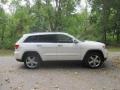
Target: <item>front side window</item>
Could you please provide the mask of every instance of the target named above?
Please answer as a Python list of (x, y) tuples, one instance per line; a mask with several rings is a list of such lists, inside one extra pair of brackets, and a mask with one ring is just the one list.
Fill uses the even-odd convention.
[(73, 43), (73, 39), (71, 37), (64, 35), (61, 34), (57, 35), (57, 42), (60, 43)]

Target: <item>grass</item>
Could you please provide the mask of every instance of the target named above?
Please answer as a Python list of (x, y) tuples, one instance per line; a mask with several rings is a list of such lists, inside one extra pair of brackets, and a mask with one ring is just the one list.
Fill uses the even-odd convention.
[(110, 46), (106, 48), (109, 50), (107, 51), (116, 52), (120, 52), (120, 47), (116, 47)]
[(14, 50), (13, 52), (13, 50), (1, 49), (0, 50), (0, 56), (9, 56), (13, 55)]

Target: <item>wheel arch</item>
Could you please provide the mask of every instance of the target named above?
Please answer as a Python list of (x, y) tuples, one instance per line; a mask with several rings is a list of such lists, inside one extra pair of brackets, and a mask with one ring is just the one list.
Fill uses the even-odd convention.
[(84, 60), (86, 56), (90, 53), (94, 52), (99, 53), (104, 59), (104, 55), (102, 51), (98, 49), (90, 49), (92, 50), (88, 50), (85, 54), (83, 60)]
[(37, 51), (25, 51), (22, 56), (22, 61), (24, 61), (25, 54), (26, 55), (29, 53), (34, 53), (38, 55), (39, 55), (40, 59), (42, 60), (41, 56), (40, 55)]

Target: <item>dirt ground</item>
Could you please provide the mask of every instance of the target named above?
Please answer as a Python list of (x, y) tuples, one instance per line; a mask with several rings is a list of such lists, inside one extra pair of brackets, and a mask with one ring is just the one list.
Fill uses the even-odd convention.
[(66, 62), (46, 62), (38, 69), (30, 70), (32, 69), (26, 69), (23, 64), (24, 63), (17, 62), (14, 58), (14, 56), (8, 56), (0, 57), (0, 90), (120, 90), (120, 52), (111, 52), (109, 53), (109, 57), (108, 59), (102, 67), (98, 69), (90, 69), (82, 66), (80, 62), (76, 61)]

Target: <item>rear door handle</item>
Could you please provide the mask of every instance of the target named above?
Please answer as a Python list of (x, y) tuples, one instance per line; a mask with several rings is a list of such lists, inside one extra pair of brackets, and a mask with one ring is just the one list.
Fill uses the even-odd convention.
[(42, 45), (37, 45), (37, 47), (42, 47)]

